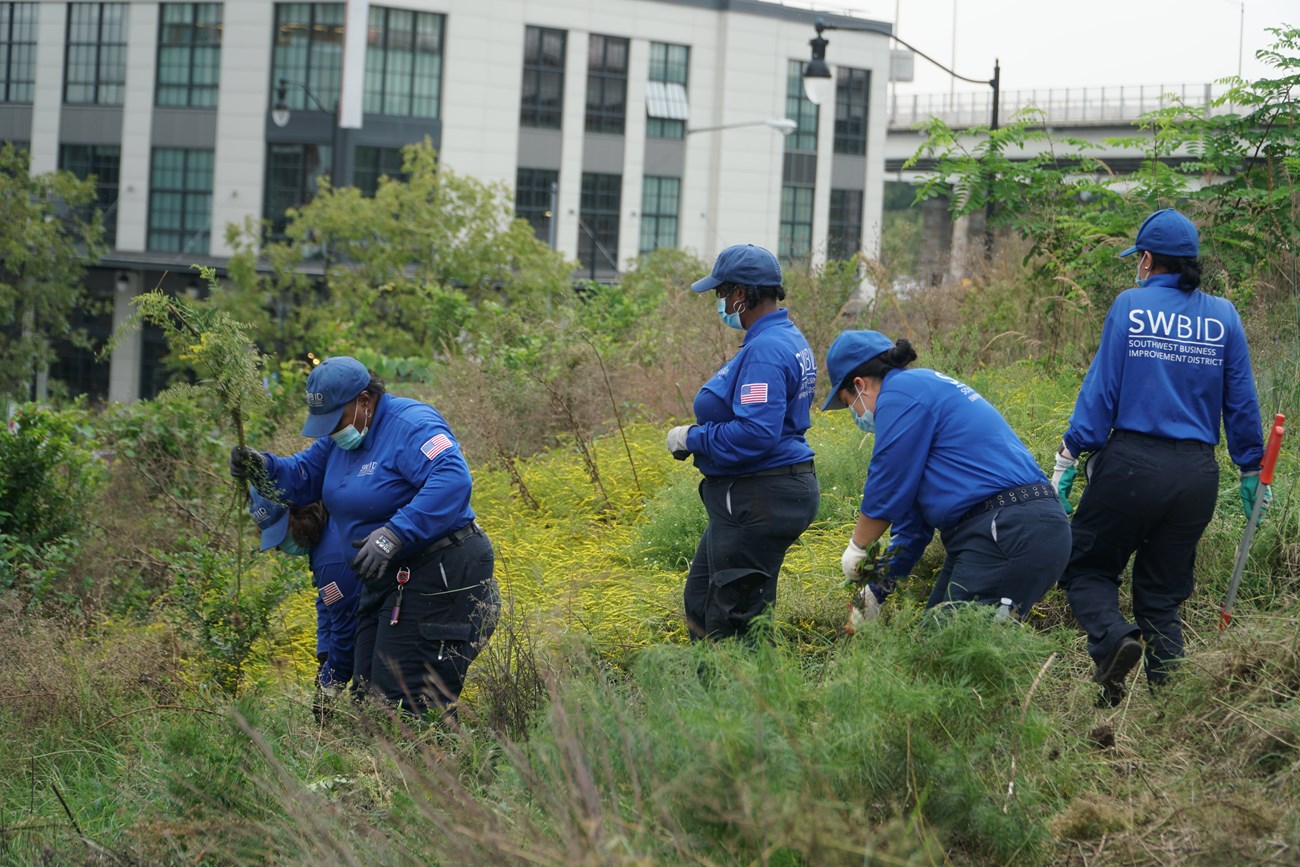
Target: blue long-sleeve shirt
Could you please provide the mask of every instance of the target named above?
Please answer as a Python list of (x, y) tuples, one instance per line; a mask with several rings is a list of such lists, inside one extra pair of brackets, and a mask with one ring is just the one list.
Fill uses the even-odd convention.
[(413, 553), (475, 519), (470, 503), (472, 480), (460, 448), (443, 418), (431, 405), (383, 394), (376, 406), (373, 418), (358, 449), (342, 450), (328, 437), (319, 438), (305, 450), (288, 457), (268, 455), (268, 478), (285, 502), (298, 507), (323, 499), (338, 536), (321, 540), (346, 552), (354, 542), (387, 523), (404, 543), (404, 551)]
[(1263, 452), (1261, 418), (1244, 329), (1237, 311), (1229, 301), (1200, 292), (1179, 290), (1177, 275), (1155, 274), (1142, 287), (1125, 290), (1112, 305), (1105, 320), (1100, 345), (1082, 385), (1063, 440), (1070, 453), (1077, 455), (1104, 447), (1112, 430), (1130, 431), (1169, 439), (1219, 443), (1221, 419), (1233, 462), (1244, 470), (1258, 470)]
[(697, 424), (688, 432), (687, 447), (693, 454), (696, 467), (706, 476), (735, 476), (812, 460), (814, 453), (803, 436), (810, 425), (810, 409), (816, 382), (816, 361), (806, 339), (789, 318), (788, 311), (782, 309), (762, 317), (750, 325), (739, 352), (700, 388), (694, 403)]
[(1017, 486), (1048, 482), (1045, 474), (1001, 414), (972, 388), (948, 376), (929, 369), (892, 370), (885, 375), (875, 406), (875, 442), (860, 510), (865, 516), (890, 522), (890, 574), (898, 578), (908, 574), (932, 538), (935, 529), (949, 530), (974, 506), (996, 494)]

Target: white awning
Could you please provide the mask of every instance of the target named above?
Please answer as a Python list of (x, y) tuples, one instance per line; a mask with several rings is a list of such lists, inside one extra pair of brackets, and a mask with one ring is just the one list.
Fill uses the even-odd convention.
[(685, 87), (679, 83), (649, 81), (646, 85), (647, 116), (654, 118), (686, 121), (689, 117), (689, 107)]

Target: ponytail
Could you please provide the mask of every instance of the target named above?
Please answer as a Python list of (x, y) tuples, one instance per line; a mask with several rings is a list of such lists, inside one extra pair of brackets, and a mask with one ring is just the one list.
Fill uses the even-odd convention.
[(1202, 264), (1200, 259), (1195, 257), (1174, 257), (1153, 253), (1151, 255), (1153, 272), (1157, 271), (1177, 275), (1179, 279), (1178, 288), (1189, 292), (1198, 288), (1201, 284), (1202, 270)]

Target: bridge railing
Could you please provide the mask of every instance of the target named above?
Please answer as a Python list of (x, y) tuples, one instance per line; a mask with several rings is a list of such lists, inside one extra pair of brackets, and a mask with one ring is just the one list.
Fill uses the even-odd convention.
[[(1176, 84), (1034, 89), (1001, 92), (999, 120), (1004, 124), (1017, 112), (1031, 105), (1044, 112), (1047, 125), (1087, 126), (1131, 122), (1142, 114), (1181, 102), (1190, 107), (1200, 107), (1209, 115), (1230, 113), (1236, 109), (1228, 104), (1215, 108), (1212, 102), (1226, 92), (1228, 86), (1215, 84)], [(935, 117), (956, 128), (988, 124), (991, 119), (992, 92), (972, 92), (893, 95), (890, 105), (889, 128), (906, 129)]]

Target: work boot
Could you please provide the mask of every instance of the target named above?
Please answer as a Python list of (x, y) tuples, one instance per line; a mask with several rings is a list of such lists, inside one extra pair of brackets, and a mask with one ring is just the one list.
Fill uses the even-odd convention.
[(1098, 700), (1098, 707), (1117, 707), (1126, 694), (1125, 682), (1130, 672), (1142, 657), (1143, 653), (1142, 643), (1132, 636), (1127, 636), (1118, 642), (1109, 655), (1098, 665), (1093, 681), (1101, 686), (1101, 693)]

